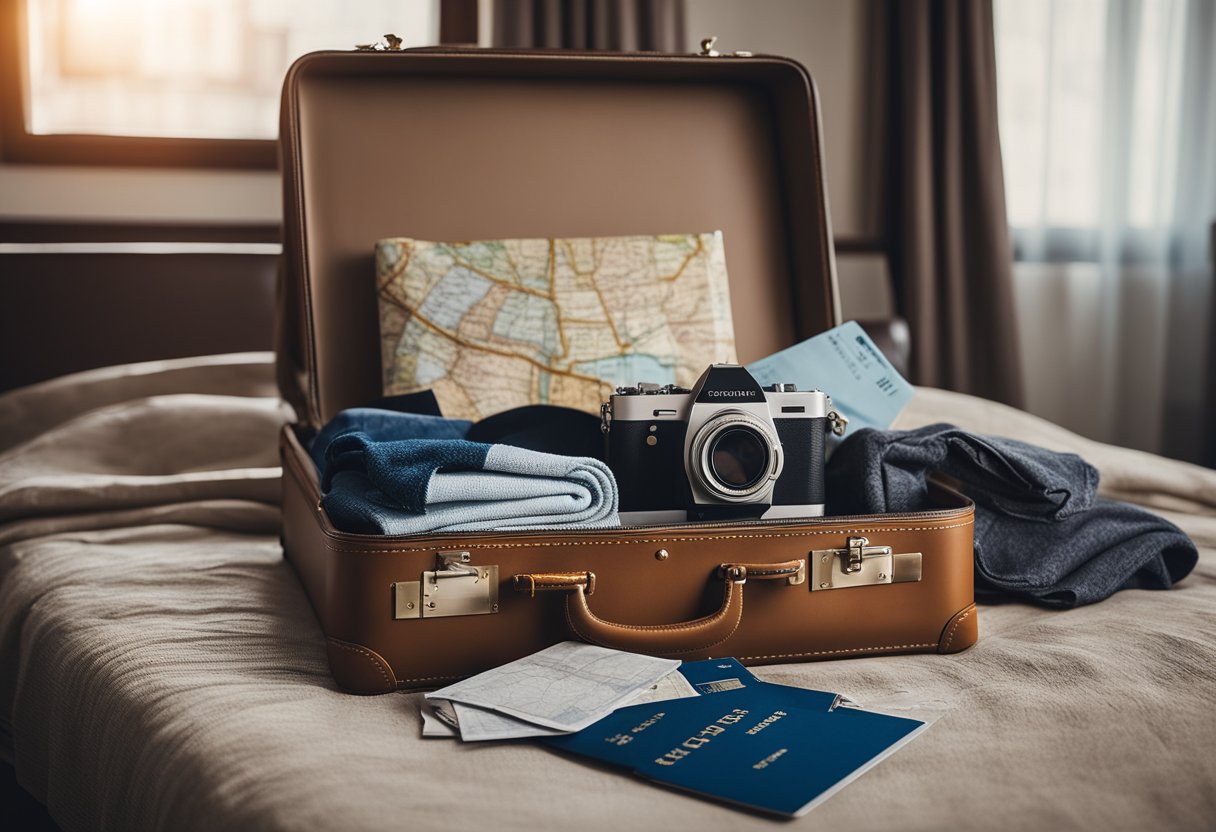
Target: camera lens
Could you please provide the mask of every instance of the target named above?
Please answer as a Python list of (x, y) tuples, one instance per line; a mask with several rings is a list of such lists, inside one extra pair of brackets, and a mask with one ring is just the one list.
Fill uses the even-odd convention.
[(769, 453), (767, 445), (755, 431), (747, 427), (733, 427), (720, 433), (712, 439), (707, 450), (713, 476), (722, 483), (734, 489), (746, 490), (754, 486), (767, 475), (769, 467)]
[(755, 415), (732, 409), (717, 412), (698, 427), (691, 441), (686, 462), (686, 471), (692, 483), (704, 490), (705, 496), (719, 502), (740, 503), (763, 501), (783, 468), (780, 441), (769, 425)]

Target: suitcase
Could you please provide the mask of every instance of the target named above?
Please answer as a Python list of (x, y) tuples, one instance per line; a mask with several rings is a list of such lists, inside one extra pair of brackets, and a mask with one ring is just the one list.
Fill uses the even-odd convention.
[(318, 475), (304, 448), (311, 435), (338, 411), (378, 399), (381, 380), (372, 248), (377, 238), (404, 235), (433, 240), (603, 236), (724, 230), (739, 360), (754, 360), (839, 323), (839, 306), (825, 188), (817, 92), (804, 67), (783, 57), (438, 49), (392, 52), (321, 52), (302, 57), (285, 76), (281, 117), (285, 250), (277, 339), (280, 387), (299, 419), (282, 431), (283, 546), (320, 619), (332, 673), (339, 687), (361, 695), (437, 687), (568, 639), (689, 660), (730, 655), (752, 664), (965, 649), (977, 639), (972, 560), (973, 505), (962, 495), (936, 484), (925, 510), (909, 514), (709, 523), (607, 530), (369, 536), (337, 532), (321, 508)]

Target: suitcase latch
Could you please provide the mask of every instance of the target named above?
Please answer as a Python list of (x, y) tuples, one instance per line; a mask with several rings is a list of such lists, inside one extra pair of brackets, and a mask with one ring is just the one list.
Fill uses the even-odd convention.
[(811, 551), (812, 575), (811, 590), (832, 589), (917, 581), (921, 579), (922, 556), (920, 552), (895, 554), (890, 546), (871, 546), (866, 537), (849, 537), (845, 548)]
[(473, 565), (468, 551), (442, 551), (437, 553), (435, 570), (422, 572), (421, 580), (393, 583), (394, 619), (429, 618), (498, 613), (498, 565)]

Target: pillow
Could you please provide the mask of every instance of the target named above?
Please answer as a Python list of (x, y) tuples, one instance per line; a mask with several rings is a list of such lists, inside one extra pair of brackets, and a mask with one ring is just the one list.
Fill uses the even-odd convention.
[(445, 416), (475, 420), (519, 406), (546, 402), (595, 413), (616, 386), (644, 381), (690, 386), (710, 363), (736, 361), (722, 233), (715, 233), (591, 238), (524, 239), (466, 242), (428, 242), (401, 237), (377, 242), (376, 259), (384, 395), (394, 395), (432, 388)]

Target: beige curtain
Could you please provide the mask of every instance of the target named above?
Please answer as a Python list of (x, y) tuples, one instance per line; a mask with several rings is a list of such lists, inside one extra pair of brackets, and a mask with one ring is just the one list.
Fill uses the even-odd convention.
[(504, 47), (536, 47), (607, 50), (685, 52), (684, 0), (496, 0), (494, 7), (494, 45)]
[(912, 380), (918, 384), (956, 390), (1020, 406), (1023, 397), (1012, 287), (1012, 254), (1007, 222), (997, 115), (995, 54), (991, 0), (886, 0), (873, 6), (874, 55), (885, 56), (885, 72), (880, 72), (877, 136), (881, 136), (886, 239), (898, 312), (909, 321), (912, 337)]

